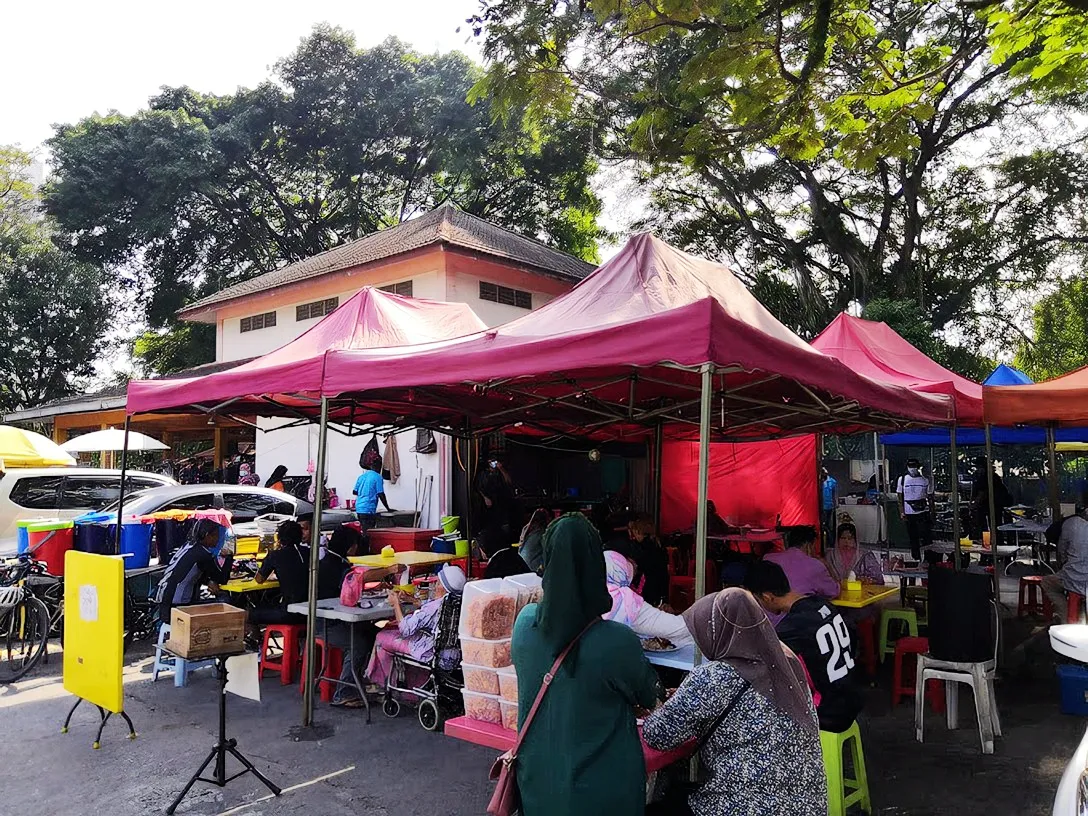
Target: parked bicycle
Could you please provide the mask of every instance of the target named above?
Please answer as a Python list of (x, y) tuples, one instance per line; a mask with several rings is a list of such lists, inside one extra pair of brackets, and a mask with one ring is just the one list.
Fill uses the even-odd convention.
[(21, 581), (25, 576), (26, 564), (18, 563), (0, 569), (0, 685), (12, 683), (20, 679), (32, 670), (45, 654), (51, 625), (49, 608)]

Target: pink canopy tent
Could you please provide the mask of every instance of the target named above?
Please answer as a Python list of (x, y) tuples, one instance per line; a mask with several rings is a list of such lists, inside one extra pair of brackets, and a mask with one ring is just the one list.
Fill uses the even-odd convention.
[(883, 322), (870, 321), (848, 315), (844, 312), (837, 316), (811, 343), (814, 348), (843, 362), (854, 371), (873, 379), (925, 393), (947, 395), (953, 399), (957, 424), (979, 427), (982, 423), (982, 386), (943, 367), (928, 357)]
[[(928, 357), (884, 323), (864, 320), (841, 312), (812, 343), (815, 348), (842, 361), (856, 371), (874, 379), (925, 393), (946, 395), (953, 400), (957, 424), (978, 427), (983, 423), (982, 386), (943, 367)], [(958, 478), (952, 478), (953, 525), (952, 534), (957, 550), (956, 564), (959, 565), (959, 515)], [(992, 457), (988, 425), (986, 431), (986, 452), (992, 474)], [(956, 436), (954, 431), (950, 436), (952, 459), (956, 461)]]
[(871, 379), (811, 347), (772, 316), (726, 267), (679, 251), (650, 234), (634, 236), (620, 252), (570, 292), (508, 324), (459, 339), (408, 348), (330, 351), (322, 389), (335, 417), (351, 402), (374, 418), (400, 415), (441, 428), (482, 432), (518, 425), (520, 430), (630, 440), (645, 436), (664, 424), (672, 437), (696, 437), (704, 395), (714, 405), (708, 433), (721, 440), (754, 440), (821, 430), (843, 432), (919, 424), (946, 424), (953, 418), (950, 401)]
[(127, 413), (131, 414), (161, 411), (214, 410), (235, 413), (259, 413), (263, 415), (316, 415), (327, 351), (333, 349), (383, 348), (443, 340), (477, 332), (486, 327), (468, 305), (403, 297), (366, 286), (296, 339), (276, 350), (230, 370), (197, 378), (139, 380), (128, 383)]

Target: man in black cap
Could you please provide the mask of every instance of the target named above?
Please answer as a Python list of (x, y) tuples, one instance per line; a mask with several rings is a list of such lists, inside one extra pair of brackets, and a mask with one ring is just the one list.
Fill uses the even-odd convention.
[[(907, 460), (907, 473), (899, 477), (897, 485), (899, 512), (906, 525), (913, 559), (920, 560), (921, 547), (932, 545), (932, 530), (931, 513), (933, 486), (930, 480), (922, 472), (920, 463), (915, 457)], [(927, 552), (927, 561), (931, 556)]]

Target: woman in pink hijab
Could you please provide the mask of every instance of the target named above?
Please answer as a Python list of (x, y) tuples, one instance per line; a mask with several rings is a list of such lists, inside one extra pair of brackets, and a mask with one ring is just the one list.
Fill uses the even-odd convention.
[(619, 552), (609, 550), (604, 552), (607, 588), (612, 600), (612, 609), (601, 617), (607, 620), (613, 620), (627, 625), (642, 638), (659, 637), (666, 638), (678, 647), (694, 643), (682, 616), (669, 613), (650, 605), (630, 587), (635, 573), (634, 564)]

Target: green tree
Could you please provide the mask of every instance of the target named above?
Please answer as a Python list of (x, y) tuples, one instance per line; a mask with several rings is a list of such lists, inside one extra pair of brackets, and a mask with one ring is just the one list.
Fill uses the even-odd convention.
[[(545, 116), (546, 126), (533, 133), (515, 115), (509, 124), (494, 121), (486, 106), (472, 106), (466, 98), (482, 71), (461, 54), (422, 56), (394, 39), (370, 49), (358, 49), (352, 37), (337, 29), (319, 28), (275, 68), (275, 76), (255, 89), (214, 97), (186, 87), (166, 88), (138, 114), (95, 116), (59, 128), (50, 143), (56, 173), (47, 193), (47, 207), (70, 234), (79, 255), (109, 266), (146, 298), (148, 325), (154, 333), (172, 327), (176, 310), (194, 298), (401, 221), (450, 200), (462, 209), (591, 260), (595, 258), (600, 204), (588, 183), (595, 170), (591, 130), (567, 117)], [(195, 364), (206, 360), (177, 348), (155, 365)]]
[(630, 161), (651, 198), (651, 209), (641, 224), (702, 255), (732, 258), (741, 277), (787, 322), (810, 337), (850, 304), (882, 299), (917, 303), (931, 332), (949, 328), (969, 345), (1005, 337), (1013, 318), (1009, 293), (1045, 282), (1085, 252), (1088, 170), (1081, 133), (1063, 119), (1080, 101), (1067, 94), (1059, 104), (1014, 76), (1027, 56), (1019, 51), (1000, 54), (990, 42), (993, 29), (984, 14), (942, 0), (788, 3), (687, 2), (490, 0), (475, 21), (491, 64), (476, 94), (490, 97), (500, 118), (509, 110), (569, 110), (595, 124), (605, 157)]
[(53, 242), (53, 226), (39, 211), (35, 191), (27, 176), (30, 158), (22, 151), (0, 147), (0, 308), (4, 317), (0, 324), (0, 409), (8, 411), (73, 394), (92, 372), (104, 345), (103, 340), (110, 316), (101, 269), (77, 259), (62, 242)]
[(1041, 299), (1034, 308), (1031, 338), (1022, 338), (1018, 345), (1015, 364), (1036, 381), (1053, 378), (1088, 365), (1088, 278), (1080, 277), (1060, 282), (1055, 290)]

